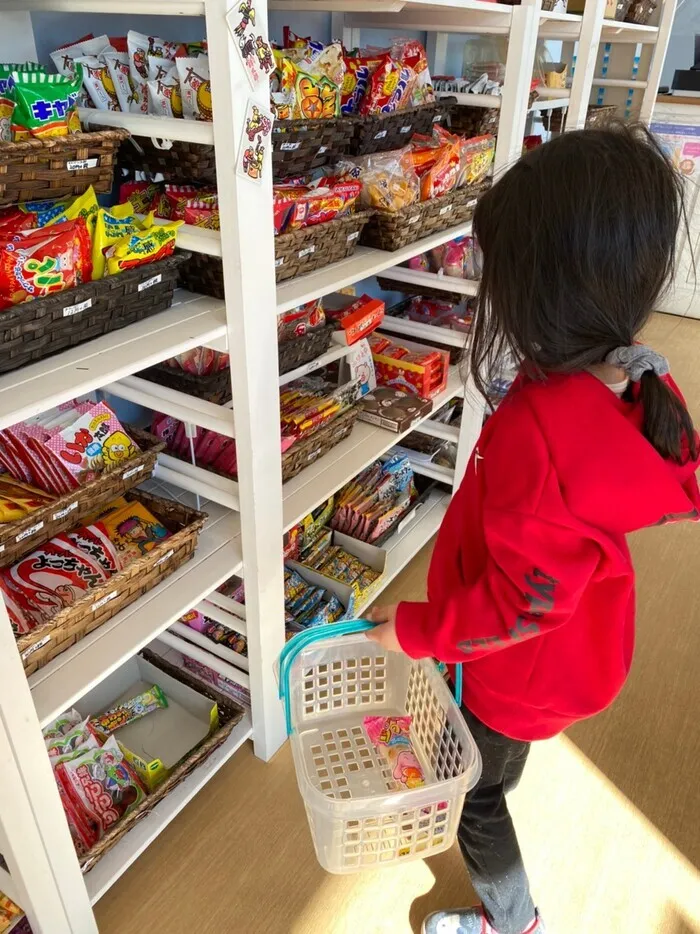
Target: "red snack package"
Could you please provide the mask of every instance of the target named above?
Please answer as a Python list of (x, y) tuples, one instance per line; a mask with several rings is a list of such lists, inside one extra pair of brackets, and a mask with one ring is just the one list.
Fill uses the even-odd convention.
[(123, 183), (119, 189), (119, 202), (124, 203), (128, 201), (132, 206), (136, 213), (146, 214), (150, 211), (158, 208), (161, 198), (161, 186), (150, 182), (138, 182), (135, 181)]
[(345, 54), (343, 57), (345, 65), (345, 74), (341, 90), (341, 115), (352, 115), (358, 113), (368, 89), (372, 76), (383, 61), (384, 56), (359, 55), (355, 56)]
[(411, 68), (393, 59), (387, 54), (375, 71), (371, 78), (369, 87), (360, 105), (359, 111), (360, 115), (366, 115), (382, 113), (390, 113), (410, 106), (413, 87), (416, 79), (415, 73)]
[(384, 301), (372, 298), (365, 294), (348, 304), (341, 301), (340, 307), (333, 307), (334, 302), (333, 298), (326, 299), (326, 316), (339, 327), (346, 343), (350, 345), (371, 334), (381, 323), (384, 317), (385, 305)]
[(75, 220), (60, 222), (52, 226), (35, 230), (19, 230), (9, 234), (0, 232), (0, 310), (25, 301), (68, 289), (80, 284), (91, 269), (89, 239), (85, 221), (81, 218)]
[(326, 317), (320, 300), (315, 300), (291, 311), (280, 314), (277, 318), (277, 335), (279, 343), (301, 336), (326, 323)]
[(204, 201), (195, 201), (188, 203), (184, 210), (184, 218), (185, 224), (202, 228), (216, 230), (220, 230), (220, 219), (219, 208), (212, 205)]

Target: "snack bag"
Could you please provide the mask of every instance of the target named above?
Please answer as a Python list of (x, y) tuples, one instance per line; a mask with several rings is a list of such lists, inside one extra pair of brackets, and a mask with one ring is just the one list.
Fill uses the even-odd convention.
[(489, 135), (460, 141), (460, 154), (461, 164), (457, 187), (477, 184), (485, 179), (492, 165), (495, 153), (495, 138)]
[(71, 221), (80, 218), (84, 220), (89, 236), (89, 241), (84, 259), (81, 278), (81, 282), (92, 281), (92, 245), (99, 207), (94, 189), (91, 185), (83, 194), (69, 201), (65, 207), (57, 203), (55, 214), (52, 210), (52, 216), (42, 226), (51, 226), (64, 221)]
[(67, 533), (67, 538), (77, 547), (100, 566), (108, 579), (120, 569), (119, 558), (113, 544), (109, 538), (105, 528), (100, 522), (86, 526), (82, 526)]
[(417, 40), (394, 40), (392, 51), (392, 55), (414, 71), (416, 78), (412, 92), (412, 106), (435, 102), (435, 95), (428, 66), (427, 54), (423, 45)]
[(14, 922), (23, 915), (22, 909), (13, 902), (4, 894), (0, 893), (0, 932), (9, 931)]
[(119, 555), (122, 568), (151, 551), (154, 547), (170, 536), (170, 532), (152, 514), (140, 501), (134, 501), (104, 517), (103, 524)]
[(110, 41), (107, 35), (95, 37), (91, 33), (71, 44), (61, 47), (49, 54), (58, 73), (71, 79), (76, 77), (75, 59), (84, 56), (97, 56), (110, 47)]
[(108, 472), (121, 466), (140, 450), (128, 436), (113, 411), (104, 403), (98, 403), (48, 440), (45, 445), (79, 482), (85, 482), (103, 471)]
[(161, 116), (181, 118), (183, 114), (183, 108), (176, 62), (150, 55), (148, 56), (149, 70), (148, 90), (149, 94), (149, 113)]
[(341, 114), (346, 115), (352, 115), (358, 113), (368, 89), (372, 75), (383, 61), (383, 57), (369, 54), (353, 56), (345, 54), (344, 58), (345, 70), (341, 92)]
[(219, 209), (206, 201), (189, 202), (184, 211), (184, 224), (214, 230), (220, 230), (220, 216)]
[(45, 738), (46, 747), (49, 758), (56, 759), (62, 756), (68, 756), (95, 738), (94, 733), (87, 719), (80, 722), (67, 731)]
[(124, 757), (115, 738), (111, 736), (103, 747), (91, 750), (58, 766), (56, 770), (57, 780), (76, 809), (84, 811), (90, 823), (96, 827), (98, 839), (115, 824), (141, 803), (145, 796), (145, 788)]
[(411, 68), (393, 59), (387, 54), (380, 63), (371, 77), (368, 89), (360, 105), (359, 113), (365, 115), (383, 113), (390, 113), (410, 106), (413, 87), (416, 78), (415, 73)]
[(99, 208), (96, 219), (92, 248), (93, 279), (100, 279), (105, 275), (106, 267), (105, 251), (112, 245), (131, 233), (148, 228), (153, 222), (152, 215), (141, 221), (135, 216), (135, 211), (130, 202), (109, 209)]
[(102, 57), (98, 58), (94, 56), (81, 56), (74, 60), (75, 66), (82, 66), (83, 86), (87, 91), (93, 105), (96, 109), (117, 111), (121, 110), (118, 96), (108, 66)]
[(301, 70), (314, 77), (320, 78), (325, 77), (339, 89), (343, 84), (345, 73), (345, 61), (341, 42), (334, 42), (329, 45), (318, 50), (309, 50), (309, 52), (299, 64)]
[(119, 199), (120, 203), (129, 202), (134, 213), (139, 214), (145, 214), (152, 210), (155, 210), (156, 202), (160, 200), (161, 188), (159, 184), (147, 182), (134, 182), (123, 183), (119, 189)]
[(168, 708), (168, 699), (159, 686), (154, 684), (150, 689), (128, 700), (120, 702), (103, 713), (90, 719), (90, 726), (103, 735), (110, 735), (118, 729), (159, 709)]
[(410, 739), (410, 726), (413, 719), (409, 716), (394, 717), (370, 716), (364, 718), (363, 725), (372, 744), (380, 755), (388, 760), (394, 781), (400, 789), (409, 789), (421, 787), (425, 784), (423, 769), (415, 754)]
[(182, 114), (187, 119), (195, 119), (207, 121), (212, 121), (212, 100), (208, 56), (204, 54), (194, 58), (176, 57), (176, 66), (179, 79), (182, 104)]
[(148, 65), (149, 43), (149, 38), (133, 30), (129, 30), (127, 36), (127, 45), (132, 92), (129, 106), (130, 112), (143, 113), (148, 113), (148, 89), (149, 69)]
[(0, 233), (0, 310), (22, 302), (74, 287), (83, 281), (82, 277), (87, 271), (89, 260), (85, 253), (88, 237), (85, 221), (80, 219), (58, 223), (49, 228), (33, 230), (21, 230), (9, 235)]
[(55, 74), (17, 71), (12, 73), (15, 108), (13, 116), (13, 127), (28, 131), (30, 135), (39, 138), (48, 138), (80, 132), (81, 128), (76, 109), (76, 105), (82, 84), (82, 68), (78, 67), (75, 77), (69, 78)]
[(457, 137), (451, 137), (440, 146), (437, 158), (432, 166), (421, 176), (421, 201), (427, 201), (447, 193), (456, 187), (460, 176), (461, 162), (461, 140)]
[(412, 165), (410, 148), (371, 155), (359, 161), (360, 176), (363, 184), (362, 203), (365, 207), (392, 213), (400, 210), (419, 200), (420, 188), (419, 179)]
[(111, 83), (119, 105), (118, 109), (124, 112), (129, 112), (131, 104), (134, 98), (134, 85), (130, 74), (129, 57), (127, 51), (117, 51), (111, 48), (102, 53), (100, 57), (105, 63)]
[(183, 224), (182, 220), (162, 225), (154, 225), (144, 230), (137, 230), (130, 235), (126, 235), (107, 249), (105, 253), (107, 264), (107, 274), (112, 275), (131, 268), (148, 263), (156, 262), (169, 256), (174, 252), (176, 239), (176, 231)]

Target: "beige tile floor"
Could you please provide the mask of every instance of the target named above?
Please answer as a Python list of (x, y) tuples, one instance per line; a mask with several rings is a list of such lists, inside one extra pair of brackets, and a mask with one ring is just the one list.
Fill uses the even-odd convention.
[[(536, 746), (512, 805), (534, 890), (554, 934), (700, 934), (700, 526), (685, 524), (646, 531), (632, 538), (639, 582), (638, 647), (632, 677), (613, 708), (593, 721), (580, 724), (565, 736)], [(97, 905), (100, 934), (150, 930), (179, 934), (412, 934), (430, 909), (470, 903), (472, 893), (458, 851), (396, 869), (343, 877), (328, 876), (316, 865), (288, 749), (282, 749), (270, 764), (262, 764), (248, 748), (240, 751)], [(700, 425), (700, 322), (659, 315), (648, 328), (648, 341), (668, 355)], [(385, 599), (416, 598), (423, 593), (429, 546), (392, 585)]]

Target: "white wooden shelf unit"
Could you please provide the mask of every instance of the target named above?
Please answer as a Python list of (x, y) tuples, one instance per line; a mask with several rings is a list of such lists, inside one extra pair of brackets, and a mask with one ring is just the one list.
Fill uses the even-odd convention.
[[(171, 310), (0, 378), (0, 428), (97, 388), (236, 438), (240, 481), (234, 483), (162, 455), (154, 482), (189, 503), (200, 497), (210, 515), (194, 559), (151, 592), (27, 680), (22, 668), (4, 607), (0, 606), (0, 847), (6, 868), (0, 868), (0, 888), (26, 909), (35, 934), (98, 934), (92, 906), (249, 737), (257, 755), (267, 760), (286, 739), (272, 666), (284, 643), (282, 533), (401, 438), (359, 422), (348, 439), (283, 487), (281, 480), (278, 386), (288, 381), (277, 371), (276, 314), (383, 272), (406, 283), (474, 294), (477, 285), (409, 271), (402, 265), (408, 258), (470, 231), (464, 224), (392, 253), (360, 247), (352, 258), (275, 287), (270, 165), (260, 186), (236, 177), (230, 162), (239, 145), (246, 102), (250, 96), (267, 105), (267, 87), (251, 93), (225, 21), (235, 0), (0, 0), (0, 11), (28, 14), (92, 14), (99, 30), (99, 13), (130, 14), (126, 28), (138, 28), (139, 15), (201, 16), (208, 41), (215, 120), (210, 124), (110, 112), (81, 111), (83, 121), (127, 127), (134, 135), (216, 145), (221, 233), (183, 227), (178, 238), (182, 248), (222, 257), (226, 302), (179, 291)], [(40, 728), (148, 643), (176, 658), (188, 653), (250, 690), (252, 708), (223, 746), (128, 834), (84, 877), (80, 871), (44, 747)], [(363, 28), (387, 29), (387, 41), (401, 29), (425, 30), (433, 74), (445, 71), (448, 34), (506, 36), (509, 43), (501, 98), (470, 97), (463, 102), (501, 110), (494, 171), (503, 172), (519, 157), (526, 124), (530, 86), (538, 40), (559, 39), (576, 64), (570, 89), (541, 103), (538, 109), (568, 105), (565, 129), (583, 126), (587, 105), (601, 94), (641, 94), (641, 117), (650, 117), (676, 2), (663, 0), (656, 25), (642, 27), (603, 20), (604, 0), (589, 0), (583, 16), (542, 12), (539, 0), (526, 0), (514, 7), (475, 0), (269, 0), (267, 8), (285, 12), (326, 11), (332, 15), (332, 32), (350, 46), (361, 45)], [(434, 409), (464, 392), (464, 416), (459, 430), (427, 418), (417, 429), (459, 445), (455, 471), (433, 468), (431, 475), (445, 482), (444, 492), (434, 492), (409, 524), (400, 527), (388, 544), (386, 585), (436, 533), (449, 500), (449, 487), (460, 483), (483, 419), (483, 406), (455, 368)], [(230, 352), (234, 405), (216, 406), (146, 382), (134, 373), (199, 344)], [(194, 605), (248, 638), (248, 658), (209, 643), (176, 621)], [(385, 330), (455, 346), (463, 340), (453, 332), (389, 318)], [(599, 63), (605, 43), (619, 47), (627, 64), (640, 47), (642, 67), (611, 69), (608, 49), (604, 73)], [(220, 583), (234, 573), (245, 577), (246, 607), (215, 592)], [(333, 348), (306, 371), (343, 355), (343, 349)], [(257, 0), (258, 17), (267, 18), (266, 0)]]

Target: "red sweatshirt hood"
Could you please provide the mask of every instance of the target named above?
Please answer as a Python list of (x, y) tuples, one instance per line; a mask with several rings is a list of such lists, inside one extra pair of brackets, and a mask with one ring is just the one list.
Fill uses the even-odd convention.
[(401, 603), (397, 615), (397, 633), (403, 648), (414, 657), (432, 656), (448, 662), (465, 662), (465, 702), (474, 714), (494, 729), (519, 740), (548, 737), (607, 706), (621, 689), (630, 667), (634, 637), (634, 576), (625, 533), (665, 522), (698, 517), (700, 497), (695, 476), (697, 461), (679, 465), (664, 460), (642, 435), (643, 412), (634, 386), (635, 402), (622, 401), (592, 374), (555, 375), (542, 384), (520, 379), (483, 430), (460, 489), (451, 502), (438, 537), (429, 572), (427, 603)]

